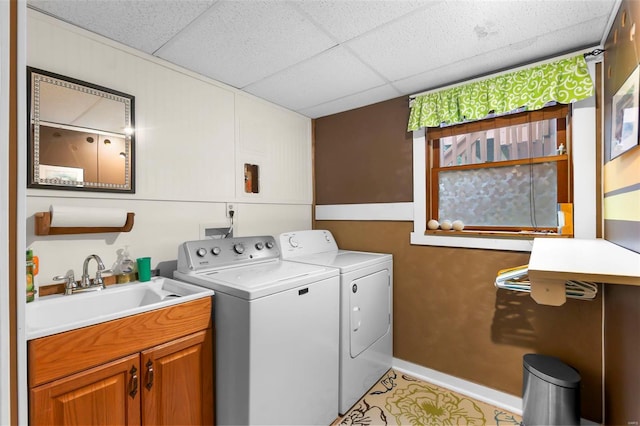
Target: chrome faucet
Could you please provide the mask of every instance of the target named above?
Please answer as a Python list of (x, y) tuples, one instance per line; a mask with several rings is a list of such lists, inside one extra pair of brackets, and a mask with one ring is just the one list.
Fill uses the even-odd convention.
[(65, 280), (65, 295), (71, 295), (77, 289), (77, 285), (75, 279), (73, 270), (69, 270), (65, 275), (55, 276), (51, 279), (57, 281)]
[[(75, 293), (101, 290), (106, 288), (103, 281), (102, 274), (103, 273), (111, 272), (111, 270), (105, 268), (104, 264), (99, 256), (95, 254), (93, 254), (86, 257), (83, 264), (83, 274), (81, 278), (80, 283), (76, 283), (73, 270), (69, 270), (65, 275), (56, 276), (52, 278), (57, 281), (65, 280), (65, 295), (70, 295)], [(97, 262), (97, 268), (96, 275), (92, 283), (89, 276), (88, 269), (89, 262), (93, 259)]]
[[(104, 289), (105, 287), (102, 277), (102, 273), (107, 271), (104, 264), (99, 256), (95, 254), (91, 254), (84, 259), (83, 266), (83, 274), (81, 278), (80, 285), (81, 288), (99, 287), (95, 289)], [(95, 278), (92, 284), (88, 272), (88, 264), (93, 258), (97, 264), (97, 269)]]

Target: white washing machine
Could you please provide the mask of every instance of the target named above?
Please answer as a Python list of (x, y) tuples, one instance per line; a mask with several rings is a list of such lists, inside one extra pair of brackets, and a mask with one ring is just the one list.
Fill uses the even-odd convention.
[(205, 240), (185, 242), (180, 246), (178, 256), (178, 270), (173, 273), (176, 279), (213, 289), (215, 293), (214, 300), (216, 371), (216, 425), (327, 425), (332, 423), (338, 415), (339, 333), (339, 273), (333, 268), (283, 261), (274, 238), (269, 236)]
[(307, 230), (280, 234), (279, 238), (282, 258), (286, 260), (336, 268), (340, 271), (340, 364), (339, 387), (339, 412), (344, 415), (392, 366), (393, 349), (392, 324), (393, 271), (391, 254), (339, 250), (332, 234), (325, 230)]

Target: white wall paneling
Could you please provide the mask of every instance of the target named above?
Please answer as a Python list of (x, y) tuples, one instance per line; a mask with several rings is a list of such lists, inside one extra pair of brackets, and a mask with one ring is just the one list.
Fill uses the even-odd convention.
[[(236, 190), (238, 198), (244, 200), (271, 200), (275, 202), (312, 204), (312, 167), (311, 124), (309, 119), (286, 110), (277, 108), (261, 100), (240, 93), (236, 98), (236, 114), (238, 138), (236, 164)], [(244, 163), (259, 165), (259, 194), (245, 193), (244, 188)]]
[[(312, 180), (311, 173), (311, 123), (310, 119), (168, 63), (29, 9), (28, 14), (28, 65), (118, 90), (135, 96), (137, 174), (135, 194), (121, 194), (28, 189), (26, 242), (40, 258), (39, 285), (51, 283), (51, 277), (72, 268), (79, 276), (84, 258), (95, 252), (109, 265), (116, 261), (118, 251), (128, 245), (132, 257), (151, 256), (153, 267), (175, 261), (179, 244), (185, 241), (199, 239), (201, 225), (231, 223), (225, 214), (225, 203), (233, 202), (236, 206), (235, 235), (272, 234), (311, 227)], [(94, 207), (119, 207), (135, 213), (135, 225), (130, 233), (88, 234), (57, 236), (34, 236), (33, 213), (48, 210), (51, 204)], [(260, 194), (243, 194), (243, 166), (245, 162), (260, 165)]]
[(281, 233), (302, 230), (311, 229), (312, 218), (311, 211), (311, 206), (300, 204), (237, 204), (237, 211), (238, 219), (237, 224), (234, 228), (234, 236), (269, 235), (277, 236)]
[[(33, 214), (39, 211), (46, 211), (51, 203), (73, 206), (109, 207), (113, 200), (96, 199), (90, 200), (76, 198), (58, 199), (31, 197), (29, 201), (27, 216), (27, 244), (40, 258), (40, 273), (37, 277), (37, 285), (52, 284), (52, 276), (64, 274), (68, 269), (73, 269), (78, 279), (81, 274), (83, 261), (87, 255), (94, 253), (99, 255), (108, 267), (114, 266), (118, 250), (128, 247), (132, 258), (147, 256), (152, 256), (152, 269), (161, 266), (163, 271), (177, 258), (178, 246), (185, 241), (200, 239), (200, 226), (212, 223), (222, 226), (230, 226), (230, 220), (225, 218), (225, 203), (213, 203), (135, 200), (122, 200), (118, 202), (118, 207), (135, 212), (135, 223), (131, 232), (123, 233), (48, 236), (44, 237), (34, 235)], [(256, 204), (236, 204), (234, 236), (275, 235), (284, 232), (311, 228), (311, 209), (310, 205)]]
[[(179, 244), (185, 241), (199, 239), (200, 224), (212, 222), (211, 218), (224, 218), (224, 203), (213, 203), (135, 200), (118, 200), (118, 207), (135, 213), (134, 227), (130, 233), (87, 234), (52, 236), (34, 236), (33, 214), (39, 211), (47, 211), (52, 203), (68, 206), (110, 207), (114, 200), (106, 199), (54, 198), (33, 197), (29, 199), (27, 227), (27, 243), (40, 258), (40, 273), (37, 278), (38, 284), (50, 284), (52, 276), (64, 274), (68, 269), (74, 269), (77, 278), (81, 274), (82, 263), (86, 256), (93, 253), (98, 254), (109, 268), (117, 260), (117, 250), (128, 246), (132, 258), (147, 256), (152, 256), (152, 267), (156, 267), (158, 263), (175, 260)], [(227, 223), (225, 219), (219, 219), (214, 222)]]
[(206, 82), (104, 43), (100, 39), (84, 36), (80, 30), (30, 10), (29, 21), (28, 65), (117, 90), (135, 96), (136, 151), (136, 197), (158, 199), (224, 201), (234, 197), (233, 177), (234, 173), (234, 91)]

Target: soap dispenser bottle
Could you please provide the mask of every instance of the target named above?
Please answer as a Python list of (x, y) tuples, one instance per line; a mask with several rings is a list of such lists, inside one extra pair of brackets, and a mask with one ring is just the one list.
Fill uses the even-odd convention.
[(121, 258), (117, 266), (117, 272), (116, 279), (117, 283), (124, 283), (135, 280), (135, 263), (131, 260), (129, 252), (128, 246), (125, 246), (125, 249), (122, 251)]

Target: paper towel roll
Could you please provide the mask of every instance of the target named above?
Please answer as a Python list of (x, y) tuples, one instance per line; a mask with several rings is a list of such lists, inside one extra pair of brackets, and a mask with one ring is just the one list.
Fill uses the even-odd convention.
[(51, 227), (121, 227), (125, 225), (127, 218), (127, 211), (123, 209), (110, 208), (82, 207), (64, 206), (50, 205), (51, 221)]

